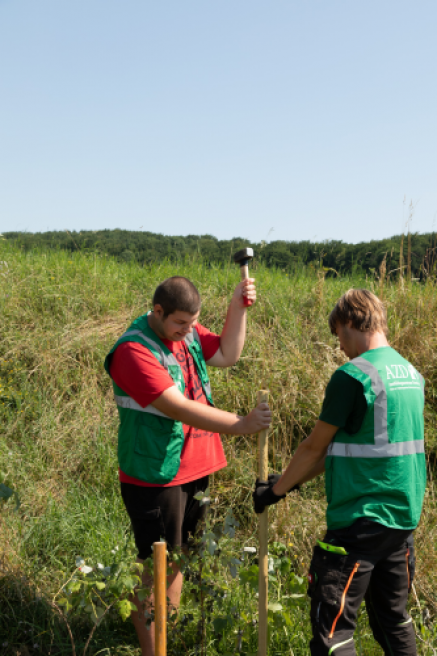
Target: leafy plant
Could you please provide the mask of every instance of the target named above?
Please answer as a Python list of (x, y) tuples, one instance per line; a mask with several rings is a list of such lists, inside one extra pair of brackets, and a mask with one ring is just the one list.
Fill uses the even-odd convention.
[(17, 492), (7, 486), (3, 483), (0, 483), (0, 499), (2, 499), (6, 501), (12, 497), (14, 497), (15, 501), (15, 506), (14, 510), (17, 511), (19, 508), (21, 504), (20, 500), (18, 496)]

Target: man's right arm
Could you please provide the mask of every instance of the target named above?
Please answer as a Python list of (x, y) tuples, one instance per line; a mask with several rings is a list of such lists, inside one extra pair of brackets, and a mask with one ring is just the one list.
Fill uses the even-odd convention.
[(271, 413), (266, 404), (262, 404), (253, 410), (245, 417), (241, 417), (236, 414), (223, 411), (211, 406), (202, 404), (188, 399), (177, 389), (168, 373), (158, 362), (148, 349), (139, 344), (127, 342), (119, 346), (114, 353), (110, 368), (111, 375), (116, 384), (137, 402), (143, 408), (150, 404), (171, 418), (182, 422), (187, 425), (212, 432), (220, 432), (224, 434), (251, 434), (269, 426), (271, 418)]
[(151, 405), (173, 419), (203, 430), (226, 434), (250, 434), (255, 433), (269, 426), (271, 421), (271, 413), (267, 404), (261, 403), (245, 417), (241, 417), (233, 413), (227, 412), (208, 405), (204, 405), (188, 399), (174, 386), (165, 390)]

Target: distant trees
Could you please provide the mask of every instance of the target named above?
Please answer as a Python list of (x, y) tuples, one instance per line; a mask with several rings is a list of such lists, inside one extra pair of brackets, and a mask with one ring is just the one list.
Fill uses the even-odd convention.
[(387, 239), (351, 244), (336, 240), (320, 242), (302, 241), (298, 242), (277, 240), (269, 243), (251, 243), (244, 239), (220, 240), (211, 235), (167, 236), (150, 232), (138, 232), (116, 229), (110, 230), (72, 232), (60, 231), (39, 233), (5, 232), (4, 237), (17, 243), (26, 251), (36, 248), (60, 248), (73, 252), (78, 250), (105, 253), (124, 261), (136, 261), (140, 263), (152, 263), (167, 258), (175, 261), (196, 255), (210, 263), (224, 263), (229, 261), (233, 253), (244, 246), (253, 246), (257, 258), (270, 267), (276, 267), (289, 272), (303, 266), (328, 267), (340, 273), (350, 273), (356, 268), (370, 273), (377, 272), (384, 259), (387, 273), (398, 274), (400, 267), (405, 274), (410, 273), (414, 277), (420, 277), (433, 269), (437, 259), (437, 238), (435, 233), (399, 235)]

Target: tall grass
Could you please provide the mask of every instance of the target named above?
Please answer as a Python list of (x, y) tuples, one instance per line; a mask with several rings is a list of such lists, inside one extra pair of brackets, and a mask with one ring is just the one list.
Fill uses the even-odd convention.
[[(134, 557), (134, 546), (118, 490), (116, 451), (117, 418), (110, 381), (102, 368), (105, 354), (132, 319), (148, 310), (155, 285), (170, 275), (183, 274), (199, 287), (203, 300), (200, 321), (219, 333), (240, 272), (236, 268), (207, 266), (197, 258), (145, 268), (133, 263), (120, 264), (109, 257), (54, 251), (24, 253), (6, 242), (0, 242), (0, 428), (0, 481), (17, 490), (23, 503), (17, 513), (10, 504), (0, 507), (1, 542), (0, 553), (0, 645), (7, 641), (11, 653), (32, 653), (51, 634), (52, 653), (70, 653), (63, 625), (58, 625), (45, 601), (62, 585), (62, 571), (72, 569), (77, 554), (103, 562), (115, 544)], [(255, 405), (258, 389), (269, 389), (273, 420), (270, 436), (270, 468), (277, 472), (285, 465), (299, 442), (309, 433), (319, 413), (326, 382), (344, 358), (328, 329), (327, 317), (338, 297), (351, 286), (367, 286), (384, 297), (388, 311), (391, 343), (426, 376), (426, 440), (429, 465), (429, 481), (423, 519), (417, 532), (418, 564), (414, 605), (416, 614), (427, 608), (432, 620), (437, 613), (437, 516), (434, 475), (437, 446), (436, 424), (437, 402), (437, 289), (431, 278), (421, 285), (404, 278), (403, 285), (388, 281), (383, 271), (377, 279), (325, 277), (325, 271), (303, 268), (292, 276), (260, 266), (253, 271), (257, 280), (258, 302), (249, 312), (248, 336), (241, 360), (231, 369), (210, 371), (216, 406), (245, 414)], [(212, 477), (213, 516), (218, 519), (230, 505), (241, 524), (241, 543), (253, 539), (256, 527), (250, 496), (257, 465), (256, 437), (224, 437), (229, 466)], [(308, 484), (300, 496), (293, 495), (271, 511), (270, 539), (292, 544), (296, 573), (305, 574), (315, 538), (323, 532), (325, 507), (321, 480)], [(113, 620), (99, 631), (100, 638), (94, 644), (95, 653), (104, 646), (112, 653), (136, 654), (136, 640), (130, 625)], [(305, 653), (310, 628), (305, 613), (296, 617), (297, 626), (302, 625), (298, 653)]]

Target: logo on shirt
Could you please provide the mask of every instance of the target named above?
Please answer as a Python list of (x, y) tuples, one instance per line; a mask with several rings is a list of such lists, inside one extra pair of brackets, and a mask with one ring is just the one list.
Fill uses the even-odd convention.
[(392, 379), (406, 379), (410, 377), (414, 380), (418, 380), (419, 376), (417, 372), (411, 364), (408, 365), (408, 367), (398, 364), (386, 366), (387, 380)]
[(412, 389), (421, 390), (422, 388), (419, 375), (415, 368), (410, 364), (406, 365), (396, 364), (391, 365), (386, 365), (387, 384), (392, 391), (396, 390), (398, 391)]

